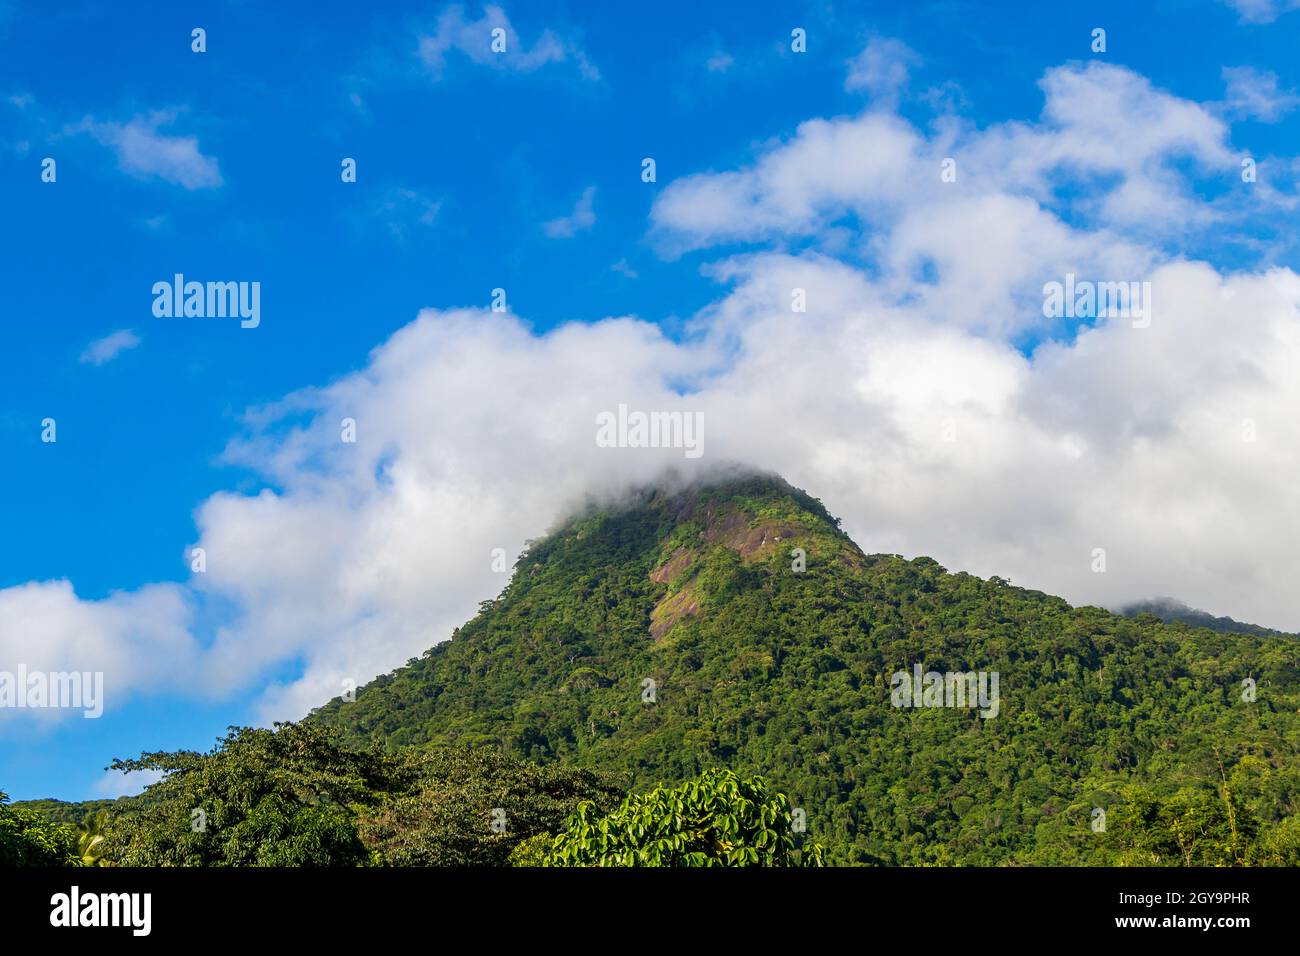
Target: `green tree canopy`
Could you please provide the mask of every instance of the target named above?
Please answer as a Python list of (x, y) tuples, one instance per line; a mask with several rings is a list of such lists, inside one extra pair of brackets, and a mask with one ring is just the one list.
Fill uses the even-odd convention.
[(51, 822), (38, 812), (29, 808), (9, 806), (8, 795), (0, 790), (0, 868), (75, 865), (79, 860), (76, 831), (69, 825)]
[(814, 844), (800, 851), (801, 834), (796, 832), (796, 816), (784, 794), (769, 791), (761, 777), (743, 779), (727, 769), (712, 769), (693, 780), (672, 788), (661, 787), (644, 794), (631, 795), (611, 813), (602, 817), (590, 802), (580, 805), (540, 862), (549, 866), (823, 866), (821, 846)]
[(516, 844), (536, 834), (555, 830), (582, 800), (607, 810), (621, 799), (623, 790), (588, 770), (536, 766), (493, 750), (456, 747), (388, 752), (376, 746), (351, 750), (332, 731), (319, 726), (287, 723), (268, 729), (233, 728), (211, 753), (154, 753), (113, 763), (117, 770), (161, 770), (166, 776), (147, 790), (134, 810), (115, 817), (98, 849), (106, 860), (129, 865), (248, 866), (316, 866), (391, 865), (474, 866), (505, 865)]

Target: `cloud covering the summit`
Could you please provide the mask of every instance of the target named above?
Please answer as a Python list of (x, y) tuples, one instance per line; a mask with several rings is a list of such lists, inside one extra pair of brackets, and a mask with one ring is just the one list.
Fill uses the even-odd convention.
[[(538, 335), (522, 316), (443, 306), (427, 308), (373, 351), (361, 370), (249, 412), (225, 456), (264, 477), (264, 489), (219, 491), (198, 506), (195, 519), (208, 570), (181, 584), (148, 584), (97, 602), (80, 599), (70, 581), (33, 582), (0, 591), (0, 657), (33, 656), (32, 633), (54, 634), (38, 653), (47, 668), (103, 665), (119, 694), (186, 688), (217, 696), (255, 687), (265, 718), (291, 718), (443, 640), (507, 581), (490, 567), (494, 547), (513, 556), (588, 494), (610, 494), (691, 464), (678, 450), (597, 447), (596, 416), (618, 407), (703, 413), (708, 464), (731, 460), (776, 472), (821, 498), (865, 551), (935, 556), (943, 565), (1106, 606), (1169, 593), (1214, 613), (1300, 631), (1297, 474), (1300, 467), (1300, 275), (1262, 259), (1252, 269), (1232, 269), (1186, 252), (1205, 232), (1242, 233), (1295, 196), (1295, 182), (1244, 183), (1230, 125), (1214, 106), (1178, 98), (1124, 67), (1070, 64), (1044, 74), (1040, 117), (980, 128), (950, 113), (921, 128), (895, 110), (907, 74), (904, 50), (879, 43), (857, 69), (862, 87), (888, 88), (856, 115), (808, 119), (734, 168), (687, 175), (665, 184), (647, 222), (647, 238), (665, 256), (697, 255), (719, 292), (676, 336), (636, 315), (570, 323)], [(1070, 276), (1097, 282), (1149, 282), (1151, 318), (1044, 316), (1043, 285)], [(194, 605), (212, 599), (234, 609), (211, 636), (193, 633)], [(356, 443), (339, 440), (343, 419), (356, 422)], [(1107, 571), (1095, 572), (1095, 549), (1105, 549)], [(300, 669), (267, 682), (293, 660)]]

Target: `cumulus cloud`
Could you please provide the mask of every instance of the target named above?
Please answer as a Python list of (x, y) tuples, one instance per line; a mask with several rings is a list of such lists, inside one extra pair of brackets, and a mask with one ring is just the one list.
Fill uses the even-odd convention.
[(441, 203), (420, 190), (402, 186), (394, 186), (385, 191), (374, 205), (374, 214), (383, 221), (393, 239), (404, 240), (415, 229), (433, 225), (441, 209)]
[(197, 137), (173, 135), (162, 131), (175, 122), (179, 114), (177, 110), (164, 110), (138, 116), (124, 123), (112, 121), (99, 122), (89, 117), (68, 128), (68, 133), (87, 133), (115, 152), (120, 169), (140, 179), (158, 179), (180, 185), (189, 190), (216, 188), (223, 184), (217, 160), (200, 152)]
[(891, 208), (903, 198), (900, 184), (908, 182), (923, 143), (913, 129), (895, 116), (870, 114), (850, 120), (811, 120), (800, 125), (793, 139), (763, 155), (753, 166), (740, 170), (692, 175), (667, 185), (651, 211), (654, 224), (679, 249), (697, 248), (725, 241), (761, 241), (782, 233), (810, 235), (824, 228), (830, 208), (853, 211), (865, 217)]
[[(594, 442), (596, 414), (617, 408), (700, 411), (705, 421), (705, 461), (738, 460), (773, 469), (822, 496), (866, 550), (936, 555), (950, 567), (1003, 576), (1080, 601), (1115, 605), (1156, 593), (1186, 593), (1211, 609), (1270, 624), (1300, 626), (1289, 582), (1300, 569), (1289, 538), (1300, 511), (1287, 486), (1300, 462), (1300, 434), (1286, 411), (1300, 401), (1300, 385), (1290, 371), (1300, 351), (1300, 278), (1287, 272), (1225, 277), (1203, 264), (1169, 262), (1149, 274), (1160, 317), (1146, 328), (1111, 320), (1026, 355), (1011, 345), (956, 328), (924, 308), (899, 306), (858, 271), (828, 259), (770, 253), (726, 261), (718, 276), (733, 286), (686, 342), (670, 342), (652, 325), (629, 318), (567, 327), (539, 337), (515, 319), (476, 311), (426, 312), (375, 352), (365, 371), (266, 411), (255, 431), (229, 451), (233, 460), (260, 468), (281, 491), (213, 497), (199, 513), (202, 542), (212, 560), (201, 584), (234, 599), (245, 612), (218, 640), (203, 669), (236, 685), (255, 667), (301, 656), (309, 662), (301, 678), (267, 693), (267, 715), (291, 716), (445, 637), (505, 582), (488, 567), (494, 546), (513, 554), (586, 493), (653, 479), (664, 467), (692, 468), (680, 450), (601, 449)], [(809, 291), (809, 312), (791, 314), (788, 291), (796, 285)], [(357, 444), (340, 443), (337, 424), (347, 416), (359, 423)], [(1094, 548), (1107, 550), (1108, 573), (1092, 572)], [(306, 413), (311, 424), (280, 429)]]
[[(215, 493), (195, 513), (208, 570), (185, 585), (153, 585), (99, 602), (80, 600), (65, 581), (0, 590), (0, 657), (28, 656), (65, 667), (98, 661), (120, 692), (154, 690), (190, 680), (205, 695), (256, 687), (264, 718), (292, 717), (445, 639), (506, 581), (490, 569), (493, 548), (514, 555), (585, 497), (730, 460), (776, 471), (821, 497), (865, 551), (932, 555), (946, 565), (1108, 607), (1170, 593), (1215, 613), (1285, 629), (1299, 630), (1296, 473), (1300, 470), (1300, 276), (1288, 269), (1227, 270), (1182, 254), (1177, 230), (1143, 229), (1133, 212), (1186, 206), (1191, 222), (1220, 219), (1172, 169), (1236, 163), (1222, 120), (1120, 68), (1067, 67), (1045, 75), (1046, 108), (1039, 123), (921, 131), (882, 110), (847, 119), (810, 120), (741, 169), (690, 176), (667, 185), (651, 216), (660, 242), (713, 251), (704, 269), (720, 291), (676, 339), (635, 316), (533, 332), (521, 317), (475, 309), (427, 309), (374, 350), (362, 370), (251, 412), (224, 457), (262, 477), (263, 490)], [(623, 404), (634, 410), (701, 412), (705, 455), (696, 462), (679, 450), (599, 447), (596, 417)], [(1043, 285), (1065, 276), (1150, 283), (1150, 321), (1102, 315), (1073, 320), (1043, 314)], [(205, 601), (234, 609), (214, 635), (200, 644), (190, 635), (189, 608)], [(957, 156), (957, 182), (941, 181), (939, 159)], [(858, 223), (848, 240), (825, 241), (849, 219)], [(356, 442), (340, 440), (344, 420), (356, 422)], [(1096, 549), (1105, 549), (1107, 572), (1094, 572)], [(294, 676), (265, 684), (296, 661)]]
[(1300, 98), (1294, 91), (1281, 89), (1277, 75), (1270, 71), (1264, 71), (1249, 67), (1228, 67), (1222, 70), (1226, 86), (1225, 110), (1230, 116), (1267, 122), (1275, 122), (1300, 103)]
[(595, 187), (590, 185), (582, 193), (570, 214), (545, 222), (542, 227), (544, 233), (550, 238), (571, 238), (580, 232), (587, 231), (594, 226), (596, 219), (593, 208)]
[(1257, 24), (1264, 24), (1271, 23), (1287, 12), (1300, 9), (1300, 0), (1224, 0), (1236, 11), (1243, 22)]
[(905, 44), (895, 38), (877, 37), (870, 40), (861, 52), (850, 62), (845, 88), (850, 91), (864, 91), (877, 100), (880, 105), (891, 105), (896, 103), (899, 95), (908, 82), (910, 71), (921, 62), (919, 56)]
[(111, 361), (124, 351), (134, 348), (139, 345), (140, 339), (131, 329), (121, 329), (90, 343), (80, 356), (81, 363), (99, 366)]
[[(949, 203), (956, 196), (1026, 196), (1041, 205), (1053, 202), (1062, 183), (1075, 185), (1074, 210), (1092, 226), (1146, 239), (1213, 222), (1217, 210), (1195, 198), (1182, 166), (1218, 179), (1240, 159), (1228, 149), (1228, 126), (1208, 108), (1154, 88), (1148, 80), (1126, 69), (1093, 63), (1050, 69), (1041, 82), (1046, 102), (1038, 124), (1004, 123), (981, 130), (947, 123), (927, 137), (893, 113), (870, 111), (855, 117), (810, 120), (800, 125), (793, 136), (743, 169), (689, 176), (668, 185), (654, 205), (651, 217), (663, 246), (674, 253), (724, 242), (763, 242), (782, 235), (836, 236), (828, 227), (848, 215), (872, 233), (887, 229), (902, 216)], [(940, 176), (946, 160), (952, 160), (955, 180)]]
[[(151, 584), (132, 592), (117, 592), (99, 601), (79, 597), (67, 579), (28, 583), (0, 590), (0, 664), (6, 671), (21, 665), (29, 672), (87, 672), (103, 674), (103, 707), (106, 712), (142, 689), (192, 692), (201, 685), (194, 675), (199, 662), (199, 645), (191, 634), (192, 612), (189, 593), (181, 585)], [(0, 721), (26, 716), (51, 719), (71, 714), (71, 710), (17, 710), (0, 707)]]
[[(439, 16), (435, 30), (418, 38), (418, 55), (425, 69), (434, 76), (440, 76), (447, 65), (449, 53), (455, 51), (474, 63), (509, 71), (532, 72), (550, 64), (574, 62), (585, 78), (592, 80), (599, 79), (599, 72), (580, 47), (548, 29), (543, 31), (531, 45), (525, 44), (500, 6), (488, 4), (478, 19), (467, 18), (464, 8), (459, 5), (448, 6)], [(500, 53), (493, 50), (494, 30), (502, 31), (504, 48)]]
[(125, 796), (133, 796), (143, 792), (147, 787), (161, 780), (164, 775), (162, 771), (146, 770), (123, 772), (109, 770), (93, 785), (93, 792), (96, 797), (114, 799)]

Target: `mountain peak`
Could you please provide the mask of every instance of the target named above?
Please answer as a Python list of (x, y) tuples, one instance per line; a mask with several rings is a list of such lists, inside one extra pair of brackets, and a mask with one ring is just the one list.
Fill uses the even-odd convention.
[[(338, 727), (348, 739), (399, 745), (493, 744), (526, 758), (627, 772), (634, 787), (684, 780), (717, 765), (761, 774), (805, 807), (836, 862), (1057, 862), (1084, 854), (1091, 808), (1116, 802), (1133, 782), (1212, 788), (1220, 783), (1220, 756), (1280, 753), (1300, 711), (1292, 640), (1167, 625), (1148, 614), (1132, 618), (943, 568), (934, 559), (862, 554), (816, 499), (775, 476), (735, 471), (700, 481), (667, 480), (583, 507), (526, 549), (507, 588), (453, 635), (404, 667), (314, 711), (311, 719)], [(997, 699), (976, 710), (965, 693), (947, 701), (917, 692), (909, 705), (893, 693), (900, 679), (910, 688), (913, 680), (989, 688)], [(1240, 697), (1247, 678), (1260, 687), (1258, 701)], [(1202, 733), (1206, 719), (1223, 729), (1214, 739)]]
[(801, 489), (797, 488), (776, 473), (734, 463), (713, 466), (686, 476), (676, 469), (669, 469), (652, 482), (627, 489), (618, 494), (589, 497), (562, 526), (596, 512), (616, 513), (635, 508), (654, 508), (677, 521), (687, 521), (700, 517), (700, 509), (708, 509), (727, 502), (757, 511), (773, 512), (783, 510), (806, 513), (819, 519), (836, 530), (840, 522), (831, 516), (820, 501)]
[[(558, 571), (571, 562), (586, 567), (594, 554), (606, 555), (610, 562), (630, 560), (643, 569), (646, 582), (667, 587), (651, 607), (648, 634), (658, 641), (678, 624), (700, 613), (711, 593), (732, 576), (731, 570), (764, 566), (767, 572), (803, 570), (809, 560), (859, 564), (866, 559), (819, 500), (776, 475), (733, 467), (717, 469), (696, 480), (684, 481), (677, 473), (668, 473), (657, 482), (631, 490), (615, 500), (591, 501), (539, 541), (530, 542), (507, 592), (530, 580), (543, 565)], [(635, 555), (624, 546), (635, 539)]]

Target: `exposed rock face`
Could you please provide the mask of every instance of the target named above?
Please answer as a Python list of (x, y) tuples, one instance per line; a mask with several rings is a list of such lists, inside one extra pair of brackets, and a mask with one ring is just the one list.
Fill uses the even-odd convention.
[(782, 546), (792, 547), (800, 535), (807, 535), (809, 527), (787, 519), (761, 518), (729, 502), (701, 501), (698, 495), (687, 493), (676, 502), (671, 511), (676, 521), (700, 526), (694, 547), (678, 544), (649, 575), (653, 582), (670, 586), (670, 590), (657, 604), (651, 614), (650, 634), (657, 641), (678, 624), (701, 610), (701, 596), (697, 587), (687, 579), (710, 549), (721, 547), (735, 552), (746, 563), (753, 563), (767, 558)]

